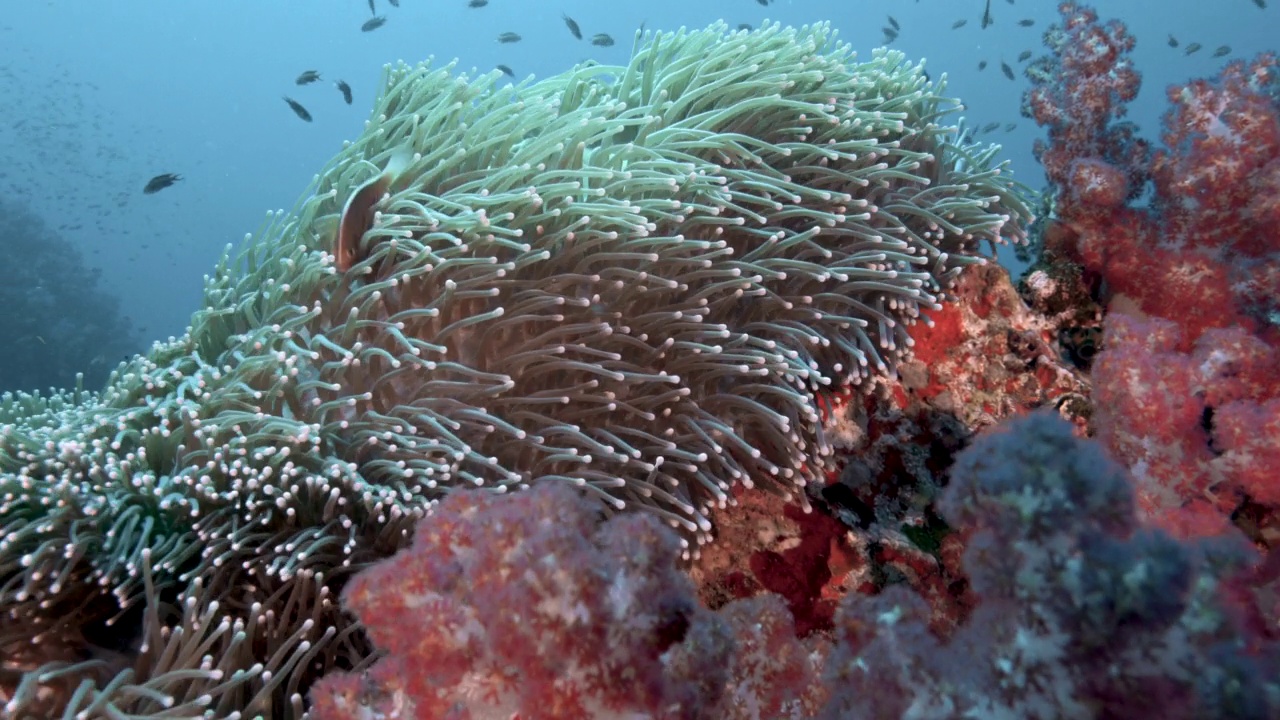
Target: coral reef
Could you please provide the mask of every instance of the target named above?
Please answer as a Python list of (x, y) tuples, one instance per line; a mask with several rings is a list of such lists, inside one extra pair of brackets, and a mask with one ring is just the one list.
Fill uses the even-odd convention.
[(98, 273), (86, 267), (80, 252), (51, 226), (17, 200), (0, 198), (0, 252), (14, 260), (6, 264), (4, 283), (0, 283), (0, 337), (5, 338), (5, 352), (0, 357), (0, 392), (47, 390), (79, 384), (88, 389), (99, 389), (113, 368), (144, 345), (127, 320), (119, 315), (119, 303), (97, 285)]
[(1135, 42), (1120, 22), (1101, 23), (1092, 8), (1065, 2), (1059, 8), (1064, 21), (1046, 35), (1052, 53), (1028, 69), (1034, 85), (1025, 98), (1025, 111), (1049, 131), (1037, 148), (1054, 193), (1054, 215), (1045, 231), (1046, 251), (1083, 269), (1078, 278), (1108, 310), (1103, 343), (1093, 376), (1099, 436), (1135, 476), (1144, 518), (1185, 536), (1218, 534), (1246, 515), (1250, 538), (1266, 549), (1280, 543), (1280, 491), (1272, 469), (1280, 455), (1280, 279), (1280, 198), (1274, 191), (1280, 167), (1280, 71), (1272, 54), (1227, 63), (1218, 77), (1170, 87), (1160, 146), (1143, 139), (1123, 120), (1125, 104), (1137, 94), (1140, 79), (1128, 57)]
[(333, 675), (315, 686), (315, 720), (512, 717), (528, 720), (604, 717), (707, 718), (1017, 717), (1021, 718), (1196, 717), (1268, 718), (1280, 711), (1280, 644), (1256, 640), (1238, 624), (1220, 579), (1248, 560), (1242, 542), (1180, 541), (1137, 525), (1133, 494), (1123, 469), (1106, 458), (1099, 444), (1073, 437), (1073, 425), (1040, 410), (984, 435), (957, 456), (951, 483), (940, 497), (939, 512), (968, 540), (963, 563), (978, 602), (969, 617), (943, 641), (929, 632), (925, 601), (899, 585), (869, 599), (855, 593), (844, 599), (831, 640), (815, 635), (799, 643), (789, 616), (775, 595), (733, 601), (713, 613), (697, 605), (686, 577), (676, 571), (677, 539), (646, 516), (625, 516), (599, 524), (599, 513), (561, 485), (505, 497), (460, 492), (420, 523), (412, 548), (356, 577), (343, 596), (387, 654), (364, 673)]
[(1267, 718), (1280, 715), (1280, 683), (1276, 683), (1280, 645), (1256, 637), (1239, 623), (1223, 580), (1250, 560), (1243, 542), (1199, 540), (1182, 543), (1157, 530), (1140, 528), (1128, 477), (1095, 443), (1074, 438), (1072, 425), (1044, 410), (1007, 422), (959, 454), (937, 508), (948, 523), (966, 537), (963, 564), (977, 602), (969, 618), (945, 641), (928, 632), (930, 612), (922, 599), (899, 585), (871, 598), (852, 596), (837, 619), (837, 643), (825, 671), (833, 695), (823, 717), (1003, 717), (1036, 718), (1206, 717)]
[(952, 291), (957, 300), (933, 315), (933, 327), (913, 327), (914, 355), (900, 364), (895, 377), (875, 378), (866, 394), (840, 396), (828, 406), (830, 435), (842, 467), (823, 486), (809, 489), (816, 511), (808, 513), (767, 494), (740, 492), (737, 505), (713, 513), (718, 538), (690, 568), (704, 602), (713, 607), (767, 590), (783, 596), (801, 633), (830, 630), (838, 601), (850, 592), (873, 594), (898, 583), (910, 587), (928, 600), (932, 613), (931, 626), (940, 633), (956, 626), (972, 608), (960, 562), (964, 544), (937, 514), (936, 505), (956, 453), (969, 443), (976, 432), (1037, 408), (1054, 407), (1083, 431), (1091, 424), (1090, 381), (1054, 349), (1054, 320), (1030, 311), (1020, 298), (1007, 272), (995, 265), (967, 270)]
[(213, 274), (190, 332), (116, 371), (103, 391), (8, 396), (0, 412), (0, 694), (11, 717), (485, 718), (1233, 717), (1280, 718), (1280, 384), (1276, 167), (1280, 144), (1280, 84), (1272, 57), (1227, 64), (1220, 77), (1171, 88), (1162, 144), (1145, 141), (1123, 113), (1139, 88), (1127, 29), (1069, 1), (1045, 37), (1050, 54), (1029, 65), (1025, 111), (1049, 131), (1036, 148), (1051, 183), (1034, 228), (1038, 264), (1019, 284), (978, 255), (982, 242), (1022, 238), (1029, 213), (989, 148), (965, 145), (940, 119), (956, 105), (900, 54), (883, 50), (859, 64), (825, 26), (644, 34), (628, 67), (583, 66), (556, 78), (512, 86), (426, 66), (393, 68), (366, 133), (330, 163), (294, 213), (270, 215), (266, 228)]
[[(332, 668), (359, 671), (374, 659), (361, 626), (342, 613), (333, 596), (354, 572), (406, 545), (417, 521), (453, 490), (482, 486), (498, 493), (550, 482), (579, 487), (610, 511), (637, 507), (677, 529), (680, 554), (691, 559), (713, 531), (708, 514), (734, 501), (734, 489), (758, 485), (800, 502), (835, 469), (822, 410), (834, 395), (892, 370), (913, 343), (907, 329), (946, 300), (962, 268), (983, 264), (981, 244), (1021, 239), (1028, 212), (988, 146), (963, 145), (941, 118), (958, 106), (898, 52), (882, 50), (860, 63), (826, 26), (734, 32), (719, 24), (705, 31), (645, 35), (628, 67), (585, 65), (547, 81), (500, 87), (498, 73), (473, 77), (427, 66), (391, 68), (367, 131), (327, 166), (294, 214), (275, 214), (236, 260), (228, 255), (207, 282), (206, 300), (188, 332), (115, 371), (103, 392), (16, 397), (0, 410), (0, 636), (7, 712), (18, 718), (57, 713), (299, 717), (310, 681)], [(349, 199), (392, 166), (398, 168), (371, 209), (371, 226), (339, 268), (332, 243)]]

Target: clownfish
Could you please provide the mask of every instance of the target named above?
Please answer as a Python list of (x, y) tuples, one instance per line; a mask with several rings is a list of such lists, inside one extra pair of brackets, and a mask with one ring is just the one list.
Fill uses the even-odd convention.
[(382, 173), (360, 185), (348, 198), (341, 213), (334, 245), (335, 266), (339, 272), (346, 272), (359, 261), (360, 243), (365, 233), (371, 228), (376, 212), (374, 207), (388, 191), (391, 185), (409, 165), (413, 155), (406, 149), (393, 155)]

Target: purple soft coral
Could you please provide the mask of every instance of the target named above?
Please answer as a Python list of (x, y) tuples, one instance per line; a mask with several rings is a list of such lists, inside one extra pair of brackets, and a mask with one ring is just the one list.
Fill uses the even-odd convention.
[(1223, 609), (1216, 580), (1246, 558), (1244, 549), (1221, 541), (1180, 542), (1160, 532), (1137, 528), (1131, 491), (1121, 468), (1105, 457), (1098, 443), (1074, 438), (1070, 424), (1044, 411), (1014, 420), (981, 438), (958, 456), (939, 508), (951, 524), (970, 536), (965, 564), (980, 603), (971, 618), (945, 645), (925, 631), (928, 613), (917, 597), (891, 591), (871, 600), (852, 598), (837, 622), (841, 638), (828, 666), (828, 681), (841, 680), (825, 717), (1008, 717), (1035, 718), (1207, 717), (1268, 718), (1277, 713), (1277, 685), (1262, 670), (1273, 669), (1274, 650), (1248, 645)]

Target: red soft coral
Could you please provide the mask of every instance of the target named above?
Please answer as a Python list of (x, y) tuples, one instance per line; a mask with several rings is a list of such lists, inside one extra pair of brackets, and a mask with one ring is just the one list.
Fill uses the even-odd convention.
[(466, 719), (486, 717), (569, 720), (601, 717), (694, 718), (804, 717), (810, 714), (823, 697), (815, 680), (819, 657), (796, 639), (792, 617), (777, 596), (733, 602), (715, 614), (697, 603), (691, 581), (677, 568), (681, 541), (649, 515), (622, 515), (602, 523), (598, 506), (567, 488), (549, 484), (509, 497), (477, 492), (453, 494), (420, 523), (411, 548), (357, 575), (343, 596), (385, 656), (362, 675), (341, 674), (327, 677), (312, 690), (314, 720), (347, 720), (375, 715), (389, 720)]
[(1263, 504), (1280, 505), (1280, 478), (1274, 471), (1280, 460), (1280, 356), (1268, 345), (1239, 328), (1213, 330), (1202, 335), (1189, 352), (1182, 352), (1182, 328), (1175, 322), (1158, 318), (1137, 318), (1116, 312), (1107, 317), (1106, 348), (1093, 367), (1099, 438), (1130, 468), (1136, 483), (1140, 510), (1149, 520), (1181, 536), (1214, 534), (1228, 529), (1231, 514), (1247, 499)]

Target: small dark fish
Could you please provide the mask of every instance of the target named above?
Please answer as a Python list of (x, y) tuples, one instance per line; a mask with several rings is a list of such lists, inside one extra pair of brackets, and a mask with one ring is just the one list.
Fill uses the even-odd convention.
[(381, 27), (385, 24), (386, 20), (385, 16), (374, 16), (362, 24), (361, 29), (364, 32), (370, 32)]
[(1023, 50), (1017, 57), (1017, 62), (1024, 62), (1032, 57), (1032, 51), (1028, 50)]
[(986, 134), (992, 132), (1000, 127), (1002, 125), (997, 121), (988, 123), (981, 128), (979, 132)]
[(768, 6), (770, 1), (771, 0), (756, 0), (759, 5), (764, 6)]
[(614, 45), (615, 43), (614, 39), (606, 33), (597, 33), (592, 37), (591, 44), (600, 47), (609, 47)]
[(516, 43), (522, 39), (520, 35), (514, 32), (505, 32), (498, 35), (497, 42), (504, 44)]
[(1168, 37), (1168, 46), (1172, 48), (1178, 48), (1179, 44), (1178, 40), (1171, 33)]
[(375, 0), (368, 0), (368, 4), (372, 15), (376, 15)]
[(1227, 45), (1222, 45), (1214, 50), (1212, 57), (1216, 58), (1225, 56), (1231, 53), (1231, 48)]
[(480, 8), (484, 7), (488, 5), (488, 0), (468, 0), (468, 7), (473, 8)]
[(900, 31), (900, 26), (898, 22), (891, 14), (887, 18), (890, 26), (896, 31)]
[(571, 33), (576, 39), (581, 40), (583, 37), (578, 23), (566, 14), (562, 13), (562, 19)]
[(1030, 27), (1034, 25), (1035, 21), (1034, 19), (1022, 19), (1017, 24), (1022, 27)]
[(967, 19), (962, 18), (956, 21), (951, 25), (951, 29), (955, 30), (961, 28), (967, 24)]
[(1267, 6), (1265, 0), (1253, 0), (1254, 4), (1261, 9), (1266, 9)]
[(1185, 55), (1190, 55), (1196, 52), (1202, 48), (1201, 44), (1194, 42), (1187, 46), (1185, 51)]
[(897, 30), (887, 26), (881, 29), (884, 34), (883, 43), (887, 45), (896, 40), (899, 34)]
[(1009, 80), (1016, 80), (1015, 75), (1011, 67), (1007, 63), (1002, 60), (1000, 64), (1002, 72)]
[(993, 23), (990, 8), (991, 0), (986, 0), (984, 12), (981, 22), (981, 28), (985, 29)]
[(741, 23), (737, 26), (737, 30), (749, 32), (753, 30), (753, 26), (748, 23)]
[(322, 78), (317, 71), (309, 70), (300, 74), (295, 81), (297, 85), (304, 85), (318, 81)]
[(981, 60), (977, 66), (977, 71), (984, 71), (988, 64), (986, 60)]
[(386, 194), (394, 180), (408, 167), (412, 156), (408, 151), (400, 151), (392, 157), (383, 173), (363, 183), (349, 197), (342, 210), (334, 244), (335, 266), (339, 272), (346, 272), (359, 261), (360, 241), (372, 225), (375, 214), (374, 206)]
[(1005, 133), (1012, 132), (1017, 126), (1017, 122), (1011, 122), (1006, 124), (1003, 129)]
[(183, 179), (180, 175), (172, 173), (164, 173), (156, 176), (150, 179), (146, 184), (143, 190), (143, 194), (153, 194), (171, 186)]
[(336, 80), (335, 85), (342, 95), (347, 105), (352, 104), (353, 97), (351, 88), (344, 80)]
[(508, 76), (514, 78), (514, 71), (508, 66), (504, 64), (498, 64), (495, 68)]
[(400, 4), (399, 0), (388, 0), (389, 3), (394, 7), (399, 8)]
[(285, 95), (284, 100), (299, 118), (307, 122), (311, 122), (313, 118), (306, 108), (296, 101), (286, 96)]

